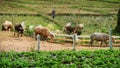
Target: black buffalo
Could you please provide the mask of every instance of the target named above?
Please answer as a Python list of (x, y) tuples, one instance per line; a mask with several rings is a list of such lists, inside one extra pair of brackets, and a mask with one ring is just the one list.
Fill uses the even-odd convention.
[(18, 37), (21, 36), (21, 38), (24, 32), (24, 30), (25, 30), (23, 25), (25, 24), (23, 23), (19, 23), (21, 24), (16, 24), (14, 27), (15, 30), (14, 35), (15, 36), (17, 32), (17, 35)]
[(67, 23), (64, 28), (64, 32), (68, 34), (75, 34), (80, 35), (82, 32), (83, 27), (84, 29), (84, 25), (83, 24), (79, 24), (76, 26), (72, 26), (71, 23)]

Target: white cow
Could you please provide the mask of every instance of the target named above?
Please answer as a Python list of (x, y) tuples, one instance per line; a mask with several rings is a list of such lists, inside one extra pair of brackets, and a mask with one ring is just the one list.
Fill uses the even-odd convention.
[(7, 31), (8, 31), (12, 30), (12, 26), (13, 26), (12, 22), (6, 20), (2, 25), (2, 30)]

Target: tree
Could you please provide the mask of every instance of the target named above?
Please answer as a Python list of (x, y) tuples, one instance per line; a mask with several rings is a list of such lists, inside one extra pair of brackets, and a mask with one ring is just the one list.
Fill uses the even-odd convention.
[(117, 14), (117, 26), (115, 28), (115, 32), (118, 34), (120, 34), (120, 8)]

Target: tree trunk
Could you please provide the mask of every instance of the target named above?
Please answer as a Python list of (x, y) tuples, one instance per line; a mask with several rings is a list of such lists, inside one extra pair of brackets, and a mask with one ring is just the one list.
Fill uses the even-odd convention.
[(117, 15), (117, 26), (115, 28), (115, 32), (118, 34), (120, 34), (120, 8)]

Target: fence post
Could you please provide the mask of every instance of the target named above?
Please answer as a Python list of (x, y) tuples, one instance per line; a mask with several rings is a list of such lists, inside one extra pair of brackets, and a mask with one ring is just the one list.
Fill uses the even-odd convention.
[(40, 35), (37, 35), (37, 51), (41, 50), (40, 49)]
[(72, 36), (73, 40), (73, 51), (77, 50), (76, 49), (75, 45), (76, 41), (76, 38), (77, 34), (73, 34), (73, 38)]
[(112, 48), (112, 29), (110, 27), (109, 34), (109, 44), (111, 50)]

